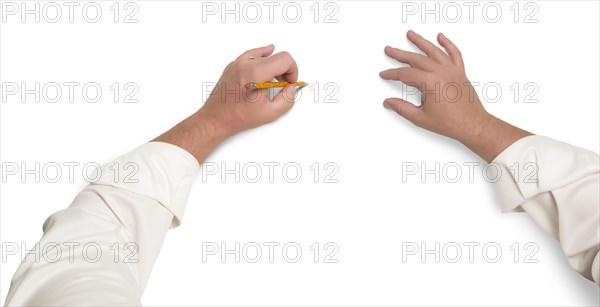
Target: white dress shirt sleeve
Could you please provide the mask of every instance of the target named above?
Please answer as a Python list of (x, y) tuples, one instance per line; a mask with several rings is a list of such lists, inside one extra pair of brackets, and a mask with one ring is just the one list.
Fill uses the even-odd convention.
[(178, 226), (182, 219), (193, 180), (199, 169), (198, 161), (185, 150), (170, 144), (158, 142), (149, 142), (103, 166), (95, 172), (99, 179), (82, 190), (67, 209), (55, 213), (46, 220), (43, 226), (44, 233), (35, 250), (29, 252), (13, 277), (5, 305), (65, 306), (70, 305), (141, 305), (141, 297), (146, 285), (153, 265), (162, 245), (167, 230)]
[(518, 211), (525, 211), (548, 233), (558, 240), (569, 263), (577, 272), (600, 285), (600, 157), (594, 152), (540, 136), (528, 136), (517, 141), (501, 153), (491, 164), (495, 164), (498, 178), (496, 186), (503, 212)]

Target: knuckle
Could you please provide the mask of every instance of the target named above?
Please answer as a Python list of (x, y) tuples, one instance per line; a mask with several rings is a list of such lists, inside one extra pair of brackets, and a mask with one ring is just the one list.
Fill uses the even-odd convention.
[(281, 53), (282, 57), (291, 63), (292, 65), (296, 63), (294, 59), (290, 53), (286, 51), (282, 51)]
[(286, 51), (282, 51), (281, 53), (280, 51), (281, 56), (283, 56), (285, 58), (292, 58), (291, 54), (290, 53)]

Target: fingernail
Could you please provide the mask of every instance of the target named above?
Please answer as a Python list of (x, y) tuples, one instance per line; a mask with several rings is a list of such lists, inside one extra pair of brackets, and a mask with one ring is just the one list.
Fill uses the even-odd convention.
[(389, 108), (387, 109), (391, 108), (391, 105), (386, 99), (383, 104), (385, 108)]

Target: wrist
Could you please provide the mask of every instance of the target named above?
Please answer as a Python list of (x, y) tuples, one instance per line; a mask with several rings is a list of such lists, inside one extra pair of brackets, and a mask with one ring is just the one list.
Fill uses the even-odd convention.
[(193, 128), (195, 130), (195, 134), (204, 138), (211, 141), (220, 143), (237, 133), (232, 128), (222, 121), (217, 118), (199, 110), (187, 119), (186, 119)]
[(195, 157), (199, 164), (203, 163), (213, 150), (221, 144), (226, 139), (231, 135), (214, 119), (198, 112), (196, 112), (184, 120), (179, 123), (168, 131), (153, 140), (173, 144), (185, 150)]
[(455, 139), (464, 145), (470, 148), (470, 147), (479, 143), (485, 140), (489, 131), (490, 127), (496, 125), (497, 118), (493, 116), (486, 111), (484, 111), (474, 118), (476, 119), (469, 120), (470, 124), (466, 126), (463, 132), (457, 137)]
[(481, 121), (478, 128), (473, 130), (476, 131), (468, 137), (459, 141), (487, 162), (489, 163), (495, 159), (499, 154), (516, 141), (526, 136), (533, 135), (530, 132), (523, 130), (508, 123), (486, 112), (486, 116)]

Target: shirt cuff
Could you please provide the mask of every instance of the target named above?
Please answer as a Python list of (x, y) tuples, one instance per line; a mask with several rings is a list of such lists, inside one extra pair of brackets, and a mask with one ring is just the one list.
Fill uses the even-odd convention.
[(563, 187), (580, 179), (600, 171), (600, 163), (598, 154), (586, 149), (577, 147), (542, 136), (535, 135), (521, 138), (508, 147), (491, 162), (490, 171), (494, 173), (491, 178), (496, 178), (496, 189), (499, 195), (502, 212), (521, 211), (520, 204), (541, 193)]
[(182, 220), (193, 181), (200, 168), (198, 161), (187, 151), (177, 146), (162, 142), (149, 142), (118, 158), (111, 162), (96, 168), (90, 177), (93, 184), (112, 186), (124, 190), (142, 195), (155, 200), (172, 213), (174, 217), (171, 223), (171, 228), (179, 226)]

